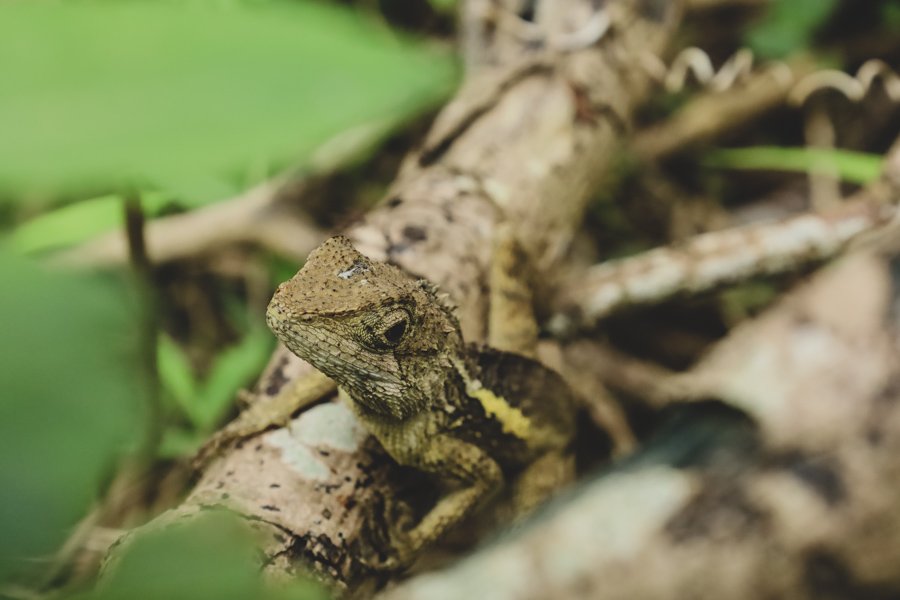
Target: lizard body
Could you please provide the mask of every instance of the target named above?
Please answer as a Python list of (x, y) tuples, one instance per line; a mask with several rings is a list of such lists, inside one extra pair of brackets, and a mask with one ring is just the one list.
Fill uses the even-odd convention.
[(425, 280), (415, 280), (394, 266), (369, 260), (354, 249), (345, 237), (329, 239), (311, 254), (301, 271), (277, 289), (266, 314), (269, 326), (290, 350), (335, 380), (359, 418), (398, 463), (428, 472), (453, 489), (409, 532), (395, 532), (395, 549), (401, 564), (500, 489), (506, 481), (516, 478), (513, 501), (523, 511), (537, 503), (565, 478), (568, 446), (573, 438), (574, 408), (572, 393), (559, 375), (533, 360), (516, 354), (465, 344), (452, 306)]

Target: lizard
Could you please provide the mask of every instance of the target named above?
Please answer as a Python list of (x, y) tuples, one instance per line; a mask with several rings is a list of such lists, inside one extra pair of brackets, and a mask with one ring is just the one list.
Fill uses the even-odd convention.
[[(192, 462), (194, 469), (201, 469), (222, 451), (224, 447), (275, 426), (284, 426), (299, 411), (333, 394), (337, 387), (332, 379), (317, 372), (297, 378), (271, 397), (260, 396), (235, 420), (214, 434), (197, 452)], [(529, 57), (512, 65), (508, 73), (488, 79), (489, 90), (480, 84), (472, 89), (481, 90), (464, 105), (449, 113), (446, 120), (437, 122), (420, 152), (419, 165), (424, 166), (436, 162), (477, 119), (498, 102), (503, 93), (522, 79), (536, 72), (552, 71), (545, 55)], [(489, 318), (490, 338), (498, 337), (492, 333), (499, 329), (503, 330), (499, 337), (505, 342), (500, 349), (512, 348), (515, 353), (534, 358), (534, 349), (521, 343), (536, 336), (537, 327), (531, 314), (530, 320), (518, 318), (531, 310), (530, 304), (519, 302), (509, 302), (503, 297), (511, 293), (518, 296), (523, 286), (520, 282), (507, 278), (504, 284), (513, 283), (498, 291), (494, 289), (495, 273), (502, 261), (494, 260), (491, 266), (490, 313)], [(586, 48), (604, 36), (610, 22), (620, 20), (611, 12), (612, 6), (600, 11), (596, 11), (584, 31), (579, 30), (569, 41), (548, 44), (552, 53), (564, 53)], [(510, 318), (509, 312), (517, 313), (514, 318)], [(543, 372), (544, 367), (538, 367), (537, 373)], [(490, 346), (498, 346), (492, 338)], [(504, 299), (501, 303), (495, 302), (497, 298)]]
[(414, 278), (393, 265), (370, 260), (355, 249), (346, 237), (332, 237), (312, 252), (298, 274), (278, 287), (266, 312), (267, 324), (286, 347), (337, 383), (341, 394), (361, 421), (397, 463), (426, 472), (450, 490), (413, 527), (390, 532), (390, 544), (398, 565), (408, 564), (417, 553), (511, 482), (513, 513), (526, 513), (572, 476), (573, 463), (569, 447), (574, 437), (575, 397), (560, 375), (533, 359), (507, 351), (465, 343), (452, 304), (427, 280)]

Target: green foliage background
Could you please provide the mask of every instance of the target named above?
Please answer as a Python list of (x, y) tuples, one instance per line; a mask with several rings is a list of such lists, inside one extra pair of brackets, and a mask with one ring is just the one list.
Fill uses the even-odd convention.
[[(8, 215), (36, 215), (7, 233), (0, 247), (0, 308), (5, 331), (0, 341), (0, 490), (0, 582), (39, 573), (115, 472), (123, 457), (135, 451), (145, 437), (148, 381), (140, 360), (141, 300), (129, 280), (113, 274), (63, 273), (25, 257), (74, 243), (121, 225), (123, 197), (138, 195), (148, 218), (174, 206), (188, 209), (229, 196), (287, 168), (300, 171), (316, 168), (315, 153), (329, 138), (362, 130), (372, 146), (392, 129), (444, 98), (455, 85), (458, 70), (451, 52), (429, 48), (351, 10), (311, 1), (59, 1), (0, 2), (0, 207)], [(235, 524), (223, 525), (221, 519), (140, 539), (91, 598), (310, 598), (320, 594), (308, 585), (276, 592), (260, 586), (256, 557), (247, 556), (248, 541)], [(217, 426), (232, 405), (235, 391), (256, 376), (272, 346), (271, 338), (258, 326), (247, 326), (245, 340), (221, 353), (204, 377), (198, 377), (182, 350), (167, 337), (160, 337), (157, 356), (168, 412), (180, 414), (185, 427), (165, 430), (161, 454), (183, 457)]]
[(0, 27), (0, 72), (4, 72), (4, 88), (15, 92), (0, 95), (0, 187), (25, 192), (71, 190), (77, 186), (106, 186), (118, 189), (150, 184), (200, 190), (209, 180), (235, 178), (238, 182), (281, 165), (305, 161), (317, 146), (340, 131), (372, 121), (396, 121), (445, 95), (453, 79), (453, 62), (416, 49), (411, 42), (348, 13), (318, 3), (174, 2), (86, 2), (70, 3), (20, 2), (4, 5)]

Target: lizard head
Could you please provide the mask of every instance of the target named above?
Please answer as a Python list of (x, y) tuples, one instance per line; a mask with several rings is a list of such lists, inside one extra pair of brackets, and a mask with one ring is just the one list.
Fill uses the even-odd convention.
[(433, 287), (425, 281), (416, 281), (394, 266), (370, 260), (354, 249), (347, 237), (337, 236), (326, 241), (311, 253), (302, 269), (292, 278), (278, 287), (267, 309), (267, 323), (279, 339), (294, 353), (337, 382), (362, 409), (390, 418), (404, 419), (422, 410), (443, 384), (442, 369), (451, 370), (450, 357), (463, 351), (458, 322), (451, 309), (437, 297)]

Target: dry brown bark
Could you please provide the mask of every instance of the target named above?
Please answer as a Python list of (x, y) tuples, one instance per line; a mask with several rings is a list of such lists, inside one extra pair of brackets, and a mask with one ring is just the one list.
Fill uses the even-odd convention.
[[(410, 155), (383, 202), (346, 232), (362, 252), (434, 281), (458, 303), (460, 319), (468, 341), (485, 338), (487, 272), (494, 228), (500, 222), (511, 224), (541, 272), (548, 275), (558, 267), (579, 224), (589, 198), (630, 125), (632, 113), (652, 87), (647, 72), (636, 67), (638, 55), (662, 52), (680, 19), (680, 3), (657, 0), (619, 0), (602, 5), (610, 25), (600, 39), (580, 49), (560, 49), (552, 40), (568, 39), (597, 14), (592, 0), (556, 0), (544, 4), (536, 23), (548, 40), (546, 50), (526, 51), (527, 43), (502, 33), (477, 36), (484, 59), (440, 115), (420, 151)], [(370, 567), (385, 550), (385, 531), (397, 512), (409, 510), (403, 500), (428, 484), (403, 475), (362, 429), (345, 406), (333, 402), (317, 406), (299, 415), (288, 427), (267, 432), (228, 451), (205, 471), (187, 501), (147, 527), (187, 518), (208, 506), (226, 505), (264, 533), (260, 548), (269, 572), (278, 577), (308, 567), (361, 594), (384, 578)], [(309, 367), (280, 348), (258, 385), (258, 398), (272, 397)], [(474, 14), (479, 1), (466, 6)]]

